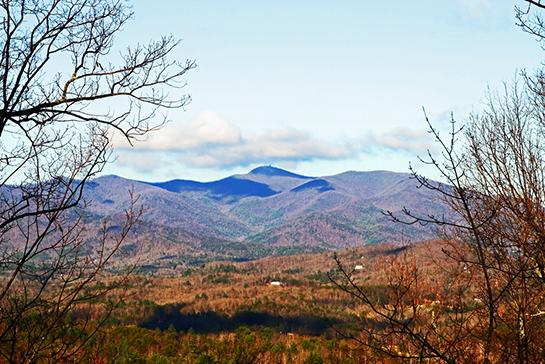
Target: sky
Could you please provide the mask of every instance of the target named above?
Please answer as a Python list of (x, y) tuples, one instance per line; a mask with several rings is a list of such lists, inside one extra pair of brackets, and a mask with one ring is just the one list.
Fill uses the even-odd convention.
[(135, 0), (133, 4), (134, 17), (117, 39), (119, 45), (144, 43), (169, 33), (183, 41), (173, 53), (174, 60), (195, 59), (198, 67), (187, 74), (184, 92), (191, 95), (193, 101), (182, 110), (171, 110), (168, 114), (170, 124), (129, 148), (119, 143), (114, 152), (116, 160), (103, 171), (139, 180), (160, 181), (178, 178), (206, 181), (248, 171), (256, 166), (270, 164), (306, 175), (330, 175), (349, 170), (387, 170), (407, 172), (410, 161), (432, 178), (434, 172), (417, 163), (417, 156), (425, 154), (433, 144), (427, 130), (422, 107), (439, 128), (447, 126), (451, 112), (460, 121), (481, 108), (487, 88), (495, 89), (513, 80), (521, 70), (533, 71), (540, 67), (544, 52), (535, 40), (516, 26), (514, 5), (524, 6), (522, 0), (511, 1), (469, 0), (372, 1), (366, 0), (315, 1)]

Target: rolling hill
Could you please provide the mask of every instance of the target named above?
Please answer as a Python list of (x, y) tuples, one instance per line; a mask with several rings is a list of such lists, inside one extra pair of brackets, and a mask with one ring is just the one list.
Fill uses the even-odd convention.
[(179, 267), (218, 259), (245, 260), (271, 255), (322, 251), (382, 242), (415, 241), (433, 237), (432, 231), (422, 227), (393, 224), (382, 210), (401, 211), (404, 205), (414, 212), (440, 214), (448, 210), (436, 196), (416, 187), (416, 182), (407, 174), (384, 171), (359, 172), (351, 171), (331, 176), (311, 177), (297, 174), (271, 166), (261, 166), (245, 174), (230, 176), (213, 182), (201, 182), (179, 179), (162, 182), (145, 182), (126, 179), (116, 176), (103, 176), (92, 181), (86, 188), (85, 197), (88, 202), (87, 212), (88, 222), (107, 220), (114, 225), (119, 222), (120, 212), (129, 206), (129, 190), (133, 190), (146, 210), (141, 223), (130, 237), (124, 252), (124, 261), (135, 259), (164, 267)]

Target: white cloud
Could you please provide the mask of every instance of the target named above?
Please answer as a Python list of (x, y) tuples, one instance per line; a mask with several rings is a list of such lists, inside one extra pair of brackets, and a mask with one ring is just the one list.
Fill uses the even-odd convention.
[(434, 148), (433, 139), (429, 134), (429, 133), (423, 130), (417, 130), (406, 128), (397, 128), (385, 133), (379, 134), (370, 133), (365, 140), (366, 150), (373, 151), (384, 149), (398, 152), (400, 151), (415, 155), (421, 155), (426, 153), (428, 149), (432, 150)]
[(315, 139), (310, 134), (293, 129), (285, 129), (243, 138), (237, 145), (225, 145), (209, 148), (204, 154), (197, 151), (190, 151), (181, 156), (182, 161), (190, 166), (197, 167), (226, 167), (248, 165), (259, 163), (290, 162), (297, 162), (315, 160), (331, 160), (347, 158), (353, 153), (347, 146), (329, 143)]
[(194, 122), (183, 124), (172, 124), (154, 133), (145, 141), (136, 144), (134, 148), (128, 148), (122, 144), (118, 144), (119, 166), (126, 167), (142, 172), (149, 172), (161, 168), (179, 166), (199, 168), (225, 169), (260, 164), (289, 164), (294, 166), (298, 163), (320, 160), (329, 161), (348, 159), (356, 157), (362, 153), (402, 152), (415, 156), (424, 154), (433, 147), (433, 139), (426, 131), (407, 128), (397, 128), (381, 134), (371, 133), (364, 137), (356, 138), (349, 142), (330, 142), (318, 139), (308, 132), (293, 128), (276, 129), (253, 134), (243, 133), (240, 128), (213, 113), (208, 112), (200, 114)]
[[(169, 151), (178, 151), (218, 145), (233, 145), (239, 143), (241, 139), (241, 133), (238, 128), (216, 114), (211, 112), (202, 112), (193, 122), (181, 124), (175, 123), (167, 125), (158, 131), (150, 133), (144, 141), (137, 143), (136, 147), (140, 150)], [(124, 148), (128, 147), (126, 140), (116, 140), (113, 147)]]
[(346, 145), (326, 142), (315, 138), (306, 132), (292, 128), (287, 128), (263, 132), (258, 134), (243, 135), (239, 127), (225, 120), (215, 113), (206, 112), (199, 115), (193, 122), (184, 124), (171, 124), (153, 133), (144, 141), (137, 143), (134, 149), (129, 149), (127, 144), (123, 141), (114, 143), (121, 153), (120, 165), (129, 166), (134, 155), (135, 168), (141, 170), (154, 167), (154, 163), (141, 155), (145, 152), (156, 154), (167, 152), (173, 154), (170, 158), (183, 165), (201, 168), (224, 168), (249, 165), (257, 163), (274, 163), (278, 162), (293, 163), (315, 160), (334, 160), (348, 158), (354, 152)]

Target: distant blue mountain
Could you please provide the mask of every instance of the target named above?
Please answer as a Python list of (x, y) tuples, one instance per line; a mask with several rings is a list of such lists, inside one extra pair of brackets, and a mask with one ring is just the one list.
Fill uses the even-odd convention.
[(207, 183), (200, 182), (189, 180), (176, 179), (164, 182), (142, 182), (154, 186), (159, 187), (166, 190), (177, 193), (185, 191), (206, 191), (207, 189), (206, 187)]
[(335, 189), (329, 182), (323, 179), (316, 179), (311, 181), (309, 181), (290, 190), (293, 192), (298, 192), (310, 189), (314, 189), (321, 193)]
[[(154, 186), (170, 191), (178, 193), (187, 192), (204, 192), (210, 197), (220, 200), (236, 200), (241, 198), (253, 196), (260, 197), (265, 197), (272, 196), (280, 192), (275, 190), (265, 183), (257, 182), (250, 179), (242, 178), (236, 176), (232, 176), (220, 180), (209, 182), (201, 182), (190, 180), (175, 179), (170, 181), (154, 183), (152, 182), (142, 182)], [(304, 176), (271, 166), (260, 166), (249, 172), (249, 175), (259, 175), (271, 177), (277, 176), (304, 179), (312, 179), (313, 177)]]
[(372, 243), (428, 239), (436, 236), (430, 228), (393, 224), (381, 211), (392, 211), (402, 217), (404, 207), (421, 216), (442, 216), (450, 213), (449, 207), (435, 194), (419, 188), (409, 174), (380, 171), (359, 172), (351, 171), (330, 176), (308, 177), (270, 166), (261, 166), (245, 174), (238, 174), (214, 181), (206, 182), (178, 179), (159, 183), (134, 181), (114, 176), (102, 176), (90, 182), (85, 189), (85, 199), (90, 202), (88, 212), (84, 216), (90, 228), (106, 218), (121, 227), (122, 212), (130, 203), (129, 189), (140, 197), (139, 203), (145, 208), (141, 223), (131, 234), (132, 254), (139, 259), (143, 257), (149, 264), (171, 266), (212, 259), (248, 259), (269, 254), (284, 254), (288, 252), (352, 247)]
[(312, 177), (301, 175), (294, 173), (276, 167), (270, 166), (261, 166), (254, 169), (249, 172), (249, 174), (257, 175), (272, 176), (279, 176), (296, 178), (305, 179), (311, 179), (315, 177)]
[(245, 179), (241, 179), (236, 177), (228, 177), (217, 181), (207, 182), (200, 182), (188, 180), (182, 180), (178, 179), (165, 182), (155, 183), (143, 182), (172, 192), (205, 192), (211, 197), (217, 199), (250, 197), (248, 196), (266, 197), (274, 195), (278, 193), (265, 184)]

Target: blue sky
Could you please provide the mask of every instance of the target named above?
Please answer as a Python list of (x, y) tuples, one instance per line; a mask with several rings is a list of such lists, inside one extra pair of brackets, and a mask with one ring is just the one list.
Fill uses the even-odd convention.
[(187, 91), (193, 100), (186, 109), (169, 112), (172, 123), (131, 149), (121, 148), (116, 149), (117, 160), (104, 171), (132, 178), (157, 181), (178, 178), (208, 180), (246, 171), (260, 164), (273, 164), (302, 174), (327, 175), (349, 170), (382, 170), (407, 171), (408, 165), (430, 145), (421, 109), (424, 105), (437, 126), (446, 125), (450, 111), (462, 121), (470, 111), (479, 109), (487, 87), (496, 88), (504, 81), (511, 81), (521, 69), (536, 70), (544, 56), (539, 44), (515, 25), (514, 5), (523, 5), (523, 1), (455, 0), (406, 2), (402, 1), (207, 1), (135, 0), (134, 18), (117, 40), (120, 45), (146, 42), (163, 34), (171, 34), (183, 40), (173, 56), (179, 59), (194, 58), (199, 66), (187, 75)]

